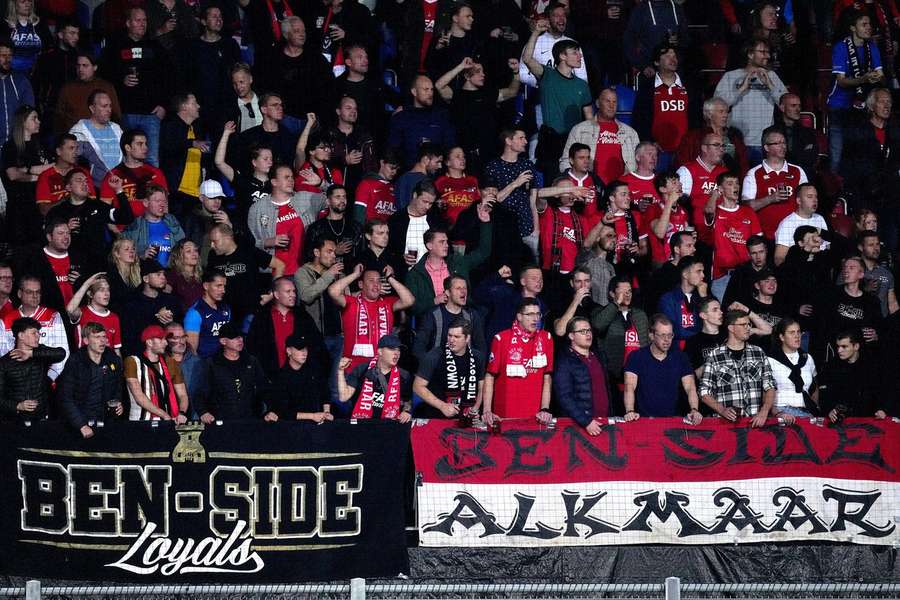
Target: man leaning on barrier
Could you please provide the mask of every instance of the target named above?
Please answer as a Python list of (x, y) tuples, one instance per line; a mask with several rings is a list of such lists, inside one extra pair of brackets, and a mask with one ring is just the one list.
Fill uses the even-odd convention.
[(66, 351), (61, 348), (48, 347), (40, 344), (41, 323), (31, 317), (21, 317), (14, 321), (11, 328), (14, 339), (14, 348), (0, 359), (0, 419), (38, 420), (47, 418), (50, 383), (48, 377), (48, 368), (66, 358)]
[(702, 401), (720, 416), (729, 421), (737, 421), (743, 414), (752, 417), (751, 427), (763, 427), (776, 398), (775, 380), (765, 353), (759, 347), (746, 343), (750, 336), (751, 322), (747, 312), (739, 310), (728, 310), (725, 320), (728, 336), (726, 343), (714, 349), (707, 359), (700, 382), (700, 395)]
[(122, 361), (110, 347), (107, 331), (101, 323), (91, 322), (82, 327), (82, 338), (85, 344), (71, 355), (60, 378), (59, 396), (60, 408), (64, 420), (84, 438), (90, 438), (95, 434), (89, 421), (103, 421), (106, 415), (118, 417), (123, 414), (122, 393), (123, 374)]
[(352, 405), (351, 419), (395, 419), (401, 423), (408, 423), (411, 418), (410, 398), (411, 394), (411, 378), (409, 373), (397, 366), (400, 357), (402, 345), (398, 337), (392, 334), (381, 336), (378, 343), (377, 354), (370, 362), (356, 365), (346, 376), (345, 371), (352, 360), (348, 357), (342, 358), (337, 375), (339, 397), (341, 402), (348, 402)]

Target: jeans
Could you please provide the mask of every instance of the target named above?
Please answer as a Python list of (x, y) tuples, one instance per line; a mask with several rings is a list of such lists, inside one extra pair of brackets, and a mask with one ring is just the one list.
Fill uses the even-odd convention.
[[(126, 129), (141, 129), (147, 135), (148, 152), (146, 161), (154, 166), (158, 167), (159, 163), (158, 158), (160, 130), (160, 121), (154, 114), (123, 114), (123, 124)], [(169, 182), (170, 187), (174, 184), (177, 188), (177, 182)]]
[(831, 169), (833, 173), (839, 173), (842, 154), (843, 140), (843, 128), (846, 121), (847, 109), (829, 109), (829, 125), (828, 129), (829, 137), (829, 154)]
[(344, 340), (342, 335), (324, 336), (324, 343), (332, 362), (329, 372), (329, 385), (332, 411), (336, 411), (336, 414), (342, 412), (343, 408), (339, 401), (337, 386), (337, 368), (342, 357)]
[(796, 407), (789, 407), (778, 407), (778, 411), (781, 413), (786, 413), (792, 415), (796, 417), (807, 418), (814, 416), (804, 408)]

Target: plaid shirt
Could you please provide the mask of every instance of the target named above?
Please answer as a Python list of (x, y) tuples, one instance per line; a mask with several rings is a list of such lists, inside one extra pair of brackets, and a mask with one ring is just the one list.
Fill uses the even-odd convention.
[(740, 361), (734, 360), (727, 345), (723, 344), (712, 351), (705, 363), (700, 383), (700, 397), (710, 395), (720, 404), (726, 407), (741, 407), (745, 416), (753, 416), (758, 412), (761, 405), (764, 392), (776, 387), (775, 379), (766, 355), (758, 346), (746, 344)]

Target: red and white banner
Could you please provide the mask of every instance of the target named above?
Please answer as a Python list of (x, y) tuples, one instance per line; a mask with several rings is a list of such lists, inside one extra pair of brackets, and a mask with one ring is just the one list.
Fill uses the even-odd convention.
[(770, 425), (752, 430), (748, 418), (735, 425), (708, 418), (699, 426), (686, 425), (681, 419), (649, 419), (603, 426), (602, 434), (592, 437), (574, 421), (560, 418), (555, 429), (546, 429), (529, 420), (504, 421), (502, 433), (496, 434), (458, 428), (455, 421), (432, 420), (413, 428), (412, 441), (419, 486), (417, 491), (420, 544), (424, 546), (552, 546), (665, 543), (696, 544), (815, 540), (890, 545), (900, 542), (900, 424), (887, 420), (849, 419), (837, 426), (818, 426), (805, 419), (791, 426)]

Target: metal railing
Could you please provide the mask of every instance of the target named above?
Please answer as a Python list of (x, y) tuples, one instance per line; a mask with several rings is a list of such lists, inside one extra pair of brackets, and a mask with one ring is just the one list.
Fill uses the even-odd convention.
[(895, 598), (900, 596), (900, 583), (682, 583), (678, 577), (669, 577), (662, 583), (640, 583), (628, 584), (594, 583), (371, 583), (361, 578), (352, 579), (348, 584), (219, 585), (75, 585), (42, 587), (40, 580), (29, 580), (24, 587), (0, 588), (0, 596), (36, 600), (53, 597), (126, 598), (144, 596), (184, 597), (213, 596), (269, 597), (287, 595), (318, 597), (326, 596), (363, 600), (371, 598), (458, 598), (465, 597), (488, 598), (532, 597), (536, 598), (567, 597), (596, 597), (663, 598), (670, 600), (687, 598), (719, 596), (756, 598), (849, 597)]

